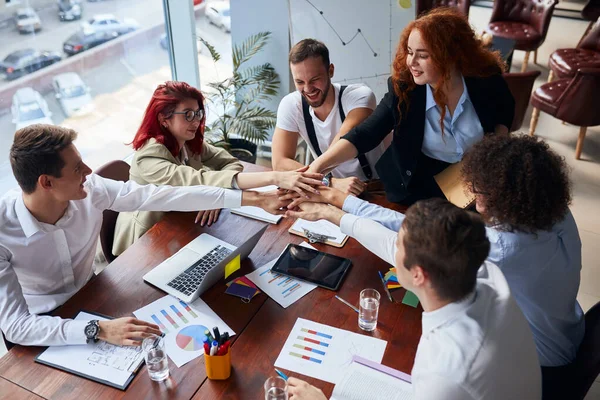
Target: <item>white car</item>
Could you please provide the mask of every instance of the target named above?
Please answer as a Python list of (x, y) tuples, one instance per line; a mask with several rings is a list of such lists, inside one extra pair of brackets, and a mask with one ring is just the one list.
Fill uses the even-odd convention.
[(34, 9), (30, 7), (22, 8), (17, 10), (15, 15), (17, 28), (20, 33), (26, 33), (37, 32), (42, 29), (41, 21)]
[(13, 119), (12, 122), (16, 124), (16, 130), (34, 124), (53, 124), (51, 118), (52, 114), (49, 110), (47, 103), (39, 93), (30, 87), (23, 87), (25, 88), (18, 89), (14, 95), (11, 110)]
[(73, 72), (68, 72), (53, 77), (52, 85), (55, 92), (55, 96), (59, 103), (64, 113), (67, 117), (83, 115), (92, 111), (94, 106), (89, 87), (85, 84), (78, 74)]
[(81, 24), (83, 31), (87, 34), (103, 32), (115, 36), (123, 35), (138, 29), (140, 25), (134, 19), (126, 18), (121, 21), (111, 14), (98, 14), (93, 16), (90, 20)]
[(227, 32), (231, 32), (230, 6), (229, 2), (215, 2), (211, 3), (208, 3), (205, 10), (206, 17), (209, 22), (213, 24)]

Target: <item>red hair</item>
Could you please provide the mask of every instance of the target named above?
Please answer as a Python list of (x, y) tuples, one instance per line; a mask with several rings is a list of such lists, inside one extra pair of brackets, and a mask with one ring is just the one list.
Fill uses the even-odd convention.
[[(141, 124), (132, 142), (133, 147), (136, 151), (143, 146), (151, 138), (162, 144), (176, 157), (181, 150), (174, 136), (164, 127), (160, 123), (158, 116), (162, 115), (167, 119), (171, 117), (176, 108), (179, 103), (187, 99), (196, 99), (200, 108), (204, 110), (204, 97), (201, 92), (197, 89), (184, 82), (172, 81), (168, 81), (157, 87), (147, 107)], [(204, 115), (197, 130), (194, 138), (186, 143), (193, 154), (200, 154), (202, 150), (206, 115)]]
[(418, 29), (428, 48), (432, 63), (440, 73), (441, 77), (439, 82), (433, 90), (434, 99), (441, 109), (440, 125), (443, 133), (443, 120), (445, 116), (447, 101), (443, 89), (450, 80), (452, 71), (455, 67), (463, 76), (474, 77), (486, 77), (503, 73), (505, 65), (500, 56), (499, 52), (493, 52), (485, 48), (481, 40), (477, 38), (466, 17), (455, 9), (440, 7), (433, 10), (408, 24), (402, 32), (393, 65), (392, 78), (395, 92), (399, 99), (398, 109), (401, 113), (408, 110), (410, 92), (417, 86), (407, 65), (408, 47), (408, 39), (410, 34), (414, 29)]

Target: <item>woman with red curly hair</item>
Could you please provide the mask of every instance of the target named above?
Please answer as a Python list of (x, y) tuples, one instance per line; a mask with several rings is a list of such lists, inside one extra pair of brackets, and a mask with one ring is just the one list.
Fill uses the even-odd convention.
[(401, 34), (391, 76), (388, 81), (388, 91), (371, 116), (344, 136), (311, 164), (310, 171), (326, 171), (341, 163), (373, 149), (393, 130), (393, 143), (375, 166), (390, 201), (410, 205), (421, 198), (444, 197), (433, 177), (450, 165), (461, 161), (464, 153), (487, 134), (508, 134), (514, 114), (514, 100), (502, 76), (504, 65), (498, 53), (487, 50), (474, 33), (465, 17), (454, 9), (438, 8), (408, 24)]
[[(311, 185), (321, 185), (322, 175), (298, 171), (255, 173), (242, 173), (243, 165), (225, 150), (215, 147), (204, 141), (205, 114), (204, 97), (200, 91), (184, 82), (167, 81), (157, 87), (148, 105), (142, 122), (134, 138), (132, 145), (136, 151), (131, 164), (130, 179), (140, 184), (149, 184), (179, 186), (206, 185), (227, 188), (246, 189), (269, 185), (276, 185), (280, 188), (315, 192)], [(140, 237), (162, 217), (162, 212), (138, 211), (130, 213), (120, 213), (117, 221), (112, 253), (118, 256)], [(199, 211), (196, 221), (202, 225), (216, 223), (220, 210)]]

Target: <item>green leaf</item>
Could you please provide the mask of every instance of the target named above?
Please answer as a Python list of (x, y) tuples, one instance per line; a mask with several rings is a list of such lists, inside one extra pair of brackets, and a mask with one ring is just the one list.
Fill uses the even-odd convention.
[(219, 61), (221, 57), (220, 53), (216, 50), (216, 48), (209, 43), (204, 39), (201, 37), (197, 36), (198, 40), (208, 49), (210, 54), (211, 54), (211, 57), (215, 63)]

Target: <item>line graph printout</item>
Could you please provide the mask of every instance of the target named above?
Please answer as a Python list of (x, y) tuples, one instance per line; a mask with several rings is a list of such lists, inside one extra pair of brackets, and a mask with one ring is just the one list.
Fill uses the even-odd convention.
[(414, 5), (407, 8), (401, 5), (398, 0), (382, 0), (367, 2), (360, 0), (289, 0), (291, 37), (293, 45), (304, 38), (314, 38), (324, 42), (329, 49), (331, 62), (335, 65), (335, 74), (332, 80), (343, 85), (358, 83), (364, 83), (373, 90), (379, 101), (387, 91), (387, 80), (390, 75), (390, 67), (394, 56), (401, 31), (414, 17)]
[(275, 363), (275, 367), (279, 367), (332, 383), (338, 383), (344, 375), (344, 371), (349, 367), (352, 362), (353, 356), (357, 355), (380, 364), (388, 342), (383, 340), (317, 323), (306, 319), (298, 318)]

